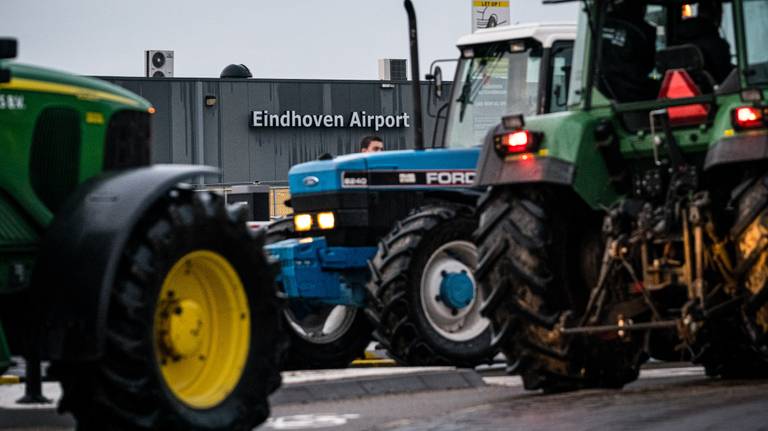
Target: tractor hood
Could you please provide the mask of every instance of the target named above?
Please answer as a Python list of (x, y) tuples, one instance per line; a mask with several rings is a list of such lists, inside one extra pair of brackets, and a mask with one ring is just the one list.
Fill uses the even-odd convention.
[[(446, 149), (387, 151), (375, 153), (360, 153), (342, 156), (329, 160), (321, 160), (304, 163), (292, 167), (289, 172), (289, 187), (292, 195), (337, 191), (348, 188), (355, 189), (366, 188), (370, 183), (366, 181), (358, 181), (354, 183), (343, 183), (344, 173), (354, 172), (356, 181), (366, 177), (364, 172), (409, 172), (438, 171), (442, 172), (455, 171), (474, 171), (480, 151), (478, 147), (466, 149)], [(394, 187), (405, 186), (402, 184), (395, 183), (387, 185)], [(418, 187), (419, 183), (412, 185)]]
[(70, 95), (83, 100), (89, 100), (109, 102), (141, 110), (149, 109), (151, 105), (148, 101), (121, 87), (98, 79), (79, 76), (64, 72), (6, 61), (0, 61), (0, 68), (8, 68), (11, 72), (11, 81), (0, 85), (4, 89)]

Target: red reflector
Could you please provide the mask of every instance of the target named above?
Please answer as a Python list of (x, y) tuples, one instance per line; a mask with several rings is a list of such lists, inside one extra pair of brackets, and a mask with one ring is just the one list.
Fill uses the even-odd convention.
[(734, 126), (741, 129), (748, 128), (762, 127), (764, 125), (763, 120), (763, 114), (760, 109), (753, 107), (739, 107), (734, 110)]
[(525, 152), (529, 144), (532, 140), (531, 133), (528, 131), (517, 131), (515, 132), (503, 135), (501, 140), (502, 148), (509, 153), (516, 153)]
[[(659, 99), (675, 99), (695, 97), (702, 94), (687, 72), (682, 69), (674, 69), (666, 72), (659, 95)], [(693, 105), (678, 106), (668, 108), (669, 120), (671, 125), (683, 125), (698, 124), (704, 122), (708, 118), (709, 107), (703, 104), (695, 104)]]

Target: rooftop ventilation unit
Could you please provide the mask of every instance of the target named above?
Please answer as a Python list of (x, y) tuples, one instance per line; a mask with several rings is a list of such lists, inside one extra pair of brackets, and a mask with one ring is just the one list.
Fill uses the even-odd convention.
[(407, 80), (406, 67), (406, 59), (378, 59), (379, 67), (379, 79), (386, 81), (403, 81)]
[(158, 78), (173, 77), (174, 61), (174, 51), (168, 50), (145, 50), (145, 73), (146, 77)]

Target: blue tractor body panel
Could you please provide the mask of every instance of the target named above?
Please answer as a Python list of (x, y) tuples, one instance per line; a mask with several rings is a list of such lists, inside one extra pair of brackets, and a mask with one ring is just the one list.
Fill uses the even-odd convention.
[[(292, 196), (306, 194), (356, 189), (369, 187), (384, 188), (433, 189), (441, 187), (469, 186), (473, 181), (464, 181), (460, 184), (439, 183), (439, 178), (431, 182), (418, 182), (403, 182), (397, 181), (391, 184), (382, 184), (375, 182), (376, 178), (368, 176), (365, 181), (347, 181), (345, 184), (344, 179), (363, 178), (362, 173), (406, 173), (431, 172), (437, 174), (450, 171), (475, 171), (480, 152), (480, 147), (462, 149), (445, 149), (389, 151), (374, 153), (360, 153), (338, 157), (331, 160), (312, 161), (294, 166), (289, 170), (289, 187)], [(354, 177), (346, 177), (344, 173), (356, 173)]]
[(289, 239), (266, 246), (266, 251), (281, 262), (281, 272), (278, 277), (278, 282), (282, 284), (285, 295), (290, 298), (303, 298), (325, 303), (357, 306), (361, 307), (365, 304), (364, 287), (367, 280), (368, 262), (376, 253), (376, 247), (328, 247), (324, 237)]
[[(374, 153), (361, 153), (342, 156), (329, 160), (319, 160), (296, 165), (289, 170), (289, 182), (291, 198), (294, 203), (301, 199), (309, 199), (314, 195), (329, 196), (379, 192), (386, 193), (404, 194), (447, 191), (472, 188), (480, 147), (461, 149), (445, 149), (390, 151)], [(346, 243), (329, 245), (324, 236), (319, 236), (316, 232), (297, 239), (289, 239), (266, 246), (266, 250), (280, 262), (282, 269), (278, 280), (283, 286), (283, 291), (288, 298), (298, 298), (330, 304), (365, 306), (365, 285), (369, 276), (368, 261), (373, 258), (377, 250), (377, 241), (363, 246), (350, 246)], [(344, 211), (331, 205), (323, 210), (337, 212), (337, 221)], [(382, 217), (378, 207), (373, 206), (367, 210), (376, 217)], [(333, 228), (337, 230), (346, 229), (344, 225)], [(387, 229), (391, 228), (396, 220), (392, 220)]]

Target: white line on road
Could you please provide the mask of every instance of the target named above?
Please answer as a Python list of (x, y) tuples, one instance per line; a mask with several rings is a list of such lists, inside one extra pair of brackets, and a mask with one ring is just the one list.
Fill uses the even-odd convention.
[[(669, 378), (695, 376), (706, 376), (703, 367), (681, 367), (679, 368), (642, 369), (640, 373), (640, 379), (648, 379)], [(483, 378), (486, 383), (490, 385), (514, 387), (521, 387), (523, 383), (519, 376), (489, 376)]]

